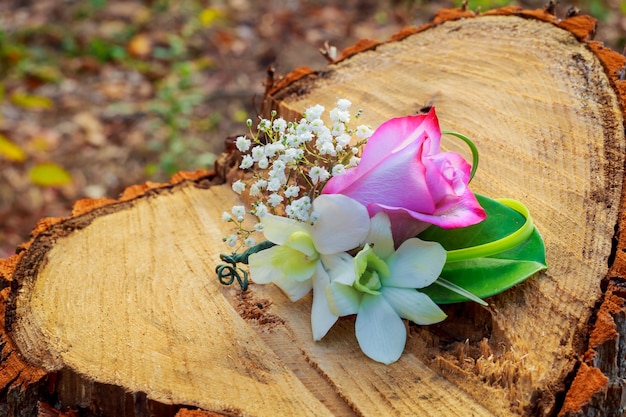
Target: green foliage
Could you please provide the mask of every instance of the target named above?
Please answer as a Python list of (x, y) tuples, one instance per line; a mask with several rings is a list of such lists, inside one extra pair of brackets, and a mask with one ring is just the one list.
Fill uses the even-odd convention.
[[(153, 81), (155, 96), (146, 103), (129, 103), (132, 112), (147, 112), (151, 132), (149, 148), (159, 154), (159, 161), (146, 164), (145, 172), (160, 179), (182, 169), (191, 169), (211, 166), (217, 155), (206, 151), (206, 144), (197, 133), (213, 129), (220, 123), (219, 113), (202, 114), (197, 108), (203, 105), (205, 98), (202, 87), (197, 83), (198, 73), (214, 64), (206, 56), (203, 48), (205, 31), (224, 21), (225, 17), (220, 8), (206, 7), (198, 0), (173, 1), (160, 0), (146, 7), (141, 18), (119, 28), (113, 25), (103, 31), (93, 31), (87, 36), (75, 32), (72, 27), (54, 23), (21, 28), (8, 33), (0, 29), (0, 78), (19, 85), (31, 80), (43, 83), (56, 83), (66, 76), (59, 71), (65, 61), (92, 58), (101, 63), (112, 63), (140, 72)], [(143, 31), (142, 24), (151, 24), (149, 17), (159, 13), (173, 13), (182, 14), (188, 19), (173, 31), (148, 46), (147, 55), (133, 54), (127, 46), (134, 36)], [(77, 21), (91, 20), (90, 24), (100, 25), (101, 12), (111, 3), (106, 0), (89, 0), (72, 4), (68, 13)], [(18, 89), (0, 100), (7, 100), (26, 111), (39, 111), (52, 109), (54, 103), (45, 97)], [(16, 144), (3, 137), (0, 141), (0, 156), (15, 163), (28, 162), (31, 157)], [(30, 178), (41, 186), (49, 185), (42, 176), (54, 170), (53, 165), (45, 165), (30, 172)], [(248, 115), (237, 113), (236, 118), (245, 120)], [(55, 178), (64, 178), (60, 173)]]
[(581, 8), (589, 12), (593, 16), (597, 18), (602, 22), (606, 21), (609, 15), (610, 11), (610, 7), (606, 0), (581, 0), (580, 4)]
[[(474, 256), (465, 256), (460, 260), (448, 260), (440, 276), (479, 297), (484, 298), (501, 292), (525, 280), (537, 272), (546, 268), (545, 249), (541, 236), (530, 220), (530, 215), (525, 216), (507, 204), (477, 194), (478, 200), (487, 213), (487, 219), (480, 223), (469, 227), (453, 229), (443, 229), (433, 226), (419, 235), (421, 239), (440, 242), (449, 253), (467, 248), (473, 249), (486, 244), (508, 238), (528, 227), (528, 233), (520, 236), (515, 245), (495, 245), (493, 250), (481, 254), (478, 250)], [(464, 297), (443, 287), (434, 284), (424, 290), (436, 303), (441, 304), (467, 301)]]
[(87, 45), (87, 53), (96, 58), (101, 62), (114, 61), (120, 61), (126, 58), (126, 52), (124, 47), (101, 38), (92, 38)]
[(188, 134), (194, 123), (194, 109), (204, 101), (204, 97), (195, 84), (194, 79), (198, 68), (194, 62), (184, 61), (173, 65), (171, 74), (157, 85), (156, 98), (150, 103), (149, 110), (158, 117), (153, 121), (152, 130), (164, 133), (164, 142), (153, 141), (153, 148), (162, 154), (158, 166), (153, 165), (147, 166), (147, 172), (153, 174), (160, 172), (170, 175), (182, 169), (193, 167), (208, 167), (214, 162), (216, 155), (201, 150), (205, 145), (201, 140)]
[(107, 0), (89, 0), (87, 1), (79, 2), (77, 7), (74, 12), (75, 19), (80, 20), (88, 19), (92, 18), (107, 5)]

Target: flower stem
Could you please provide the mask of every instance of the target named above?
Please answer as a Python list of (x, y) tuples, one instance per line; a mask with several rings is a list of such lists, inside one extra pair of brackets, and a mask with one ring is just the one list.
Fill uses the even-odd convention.
[(447, 252), (447, 258), (446, 263), (458, 262), (478, 258), (491, 256), (515, 248), (524, 242), (530, 237), (534, 230), (534, 225), (528, 209), (524, 204), (516, 200), (510, 199), (497, 199), (497, 201), (518, 212), (525, 218), (525, 223), (518, 229), (514, 232), (500, 239), (484, 244), (466, 248), (453, 250)]
[(455, 132), (447, 131), (443, 131), (440, 133), (454, 136), (462, 140), (467, 144), (470, 149), (472, 153), (472, 165), (470, 175), (470, 179), (468, 182), (473, 178), (476, 171), (478, 167), (479, 159), (479, 155), (478, 150), (473, 141), (466, 136), (462, 134)]

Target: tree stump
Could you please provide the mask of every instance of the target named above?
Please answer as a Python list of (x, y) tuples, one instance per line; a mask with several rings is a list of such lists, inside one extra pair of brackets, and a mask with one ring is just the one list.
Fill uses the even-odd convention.
[[(170, 184), (148, 184), (129, 188), (119, 200), (80, 200), (69, 218), (43, 220), (13, 258), (0, 261), (2, 306), (6, 309), (0, 369), (0, 414), (14, 416), (174, 416), (240, 415), (245, 416), (370, 416), (393, 415), (448, 416), (622, 416), (626, 370), (623, 364), (626, 329), (626, 242), (623, 188), (626, 138), (624, 134), (625, 58), (589, 39), (596, 21), (584, 15), (560, 20), (546, 12), (506, 8), (480, 15), (464, 10), (444, 10), (427, 26), (406, 30), (383, 44), (364, 40), (322, 71), (298, 70), (268, 86), (263, 110), (275, 109), (285, 118), (297, 117), (313, 103), (332, 107), (338, 98), (347, 98), (364, 111), (361, 121), (374, 127), (388, 119), (436, 107), (442, 128), (472, 136), (481, 153), (481, 163), (472, 190), (493, 197), (511, 197), (525, 202), (545, 240), (549, 269), (512, 289), (488, 299), (488, 309), (469, 304), (445, 306), (449, 319), (435, 326), (410, 326), (406, 351), (397, 363), (383, 366), (362, 355), (354, 337), (354, 319), (342, 318), (321, 342), (313, 342), (309, 322), (311, 297), (292, 303), (275, 286), (252, 285), (248, 292), (219, 285), (214, 271), (225, 248), (221, 240), (227, 229), (220, 215), (239, 200), (230, 188), (228, 154), (216, 170), (176, 175)], [(444, 148), (464, 153), (463, 147), (451, 141)]]

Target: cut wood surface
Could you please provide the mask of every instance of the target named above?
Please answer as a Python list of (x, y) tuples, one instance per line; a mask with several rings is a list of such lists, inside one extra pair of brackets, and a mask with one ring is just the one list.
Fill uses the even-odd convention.
[[(528, 206), (545, 240), (549, 270), (504, 293), (488, 299), (488, 309), (469, 304), (445, 306), (450, 318), (437, 326), (411, 326), (405, 353), (397, 363), (383, 366), (366, 358), (357, 346), (351, 318), (342, 319), (321, 342), (313, 343), (310, 328), (310, 296), (293, 304), (273, 285), (252, 285), (247, 293), (220, 285), (214, 273), (228, 228), (220, 215), (239, 201), (228, 185), (216, 184), (229, 175), (223, 165), (215, 172), (178, 177), (166, 187), (154, 184), (131, 189), (118, 201), (81, 202), (72, 217), (41, 223), (32, 240), (14, 258), (0, 262), (0, 273), (11, 285), (1, 293), (8, 298), (0, 383), (7, 387), (50, 386), (66, 408), (95, 407), (92, 394), (84, 394), (85, 386), (118, 387), (158, 403), (177, 406), (153, 415), (170, 415), (183, 406), (229, 415), (352, 416), (411, 415), (430, 416), (593, 415), (594, 410), (615, 411), (622, 407), (620, 381), (625, 376), (617, 365), (624, 312), (620, 279), (624, 276), (623, 187), (625, 146), (622, 93), (626, 88), (618, 78), (626, 59), (586, 39), (594, 23), (583, 15), (559, 21), (547, 13), (508, 9), (480, 16), (462, 10), (442, 12), (433, 24), (403, 33), (386, 43), (364, 42), (323, 71), (299, 70), (269, 87), (264, 109), (275, 108), (286, 117), (296, 117), (308, 106), (321, 103), (330, 110), (338, 98), (347, 98), (364, 112), (359, 122), (376, 126), (389, 118), (413, 114), (435, 105), (442, 129), (461, 132), (474, 139), (482, 157), (472, 190), (489, 196), (518, 198)], [(444, 148), (468, 154), (462, 145), (446, 138)], [(201, 412), (180, 410), (181, 417)]]

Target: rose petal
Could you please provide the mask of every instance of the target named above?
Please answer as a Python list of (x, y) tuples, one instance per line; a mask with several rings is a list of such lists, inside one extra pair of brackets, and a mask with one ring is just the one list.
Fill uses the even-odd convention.
[(369, 228), (369, 214), (364, 206), (351, 198), (338, 194), (320, 195), (313, 201), (313, 210), (319, 214), (319, 219), (310, 230), (317, 251), (322, 254), (333, 254), (350, 250), (360, 246), (367, 235)]
[(357, 340), (363, 352), (369, 357), (377, 361), (386, 364), (394, 363), (401, 355), (404, 349), (406, 338), (406, 329), (401, 319), (384, 297), (365, 294), (363, 297), (357, 316), (355, 327)]
[(383, 285), (387, 286), (405, 288), (422, 288), (428, 286), (438, 278), (445, 263), (446, 259), (446, 251), (438, 242), (428, 242), (413, 238), (405, 241), (387, 261), (390, 271), (390, 277), (383, 279)]
[(427, 295), (416, 290), (390, 287), (382, 287), (382, 295), (401, 318), (407, 319), (419, 325), (427, 325), (437, 323), (443, 321), (447, 316)]
[[(374, 214), (369, 209), (369, 204), (383, 202), (387, 205), (407, 208), (416, 211), (430, 213), (435, 211), (435, 202), (430, 196), (429, 184), (425, 177), (425, 168), (418, 158), (421, 146), (419, 142), (412, 142), (401, 152), (388, 154), (385, 159), (361, 176), (359, 180), (343, 186), (340, 193), (356, 200), (368, 206), (370, 216)], [(362, 169), (360, 165), (355, 169)], [(328, 185), (323, 190), (326, 192)]]
[[(470, 179), (471, 169), (471, 165), (460, 154), (453, 152), (446, 152), (428, 157), (434, 167), (433, 171), (437, 172), (447, 184), (446, 190), (437, 191), (441, 193), (441, 197), (433, 192), (434, 197), (438, 200), (442, 197), (451, 193), (457, 196), (463, 195), (466, 189)], [(428, 179), (429, 173), (426, 174)]]
[(336, 282), (331, 282), (326, 289), (326, 296), (330, 311), (338, 316), (344, 316), (358, 313), (360, 302), (361, 302), (362, 294), (351, 286), (340, 284)]
[(449, 228), (464, 227), (476, 224), (486, 219), (487, 215), (485, 211), (478, 202), (475, 195), (467, 188), (465, 192), (459, 199), (440, 206), (432, 217), (437, 219), (430, 218), (428, 221), (443, 228)]
[(468, 188), (465, 194), (457, 200), (444, 205), (442, 209), (438, 209), (435, 213), (431, 214), (419, 213), (399, 207), (393, 207), (381, 204), (372, 204), (368, 208), (371, 212), (376, 213), (383, 211), (389, 216), (391, 223), (394, 242), (398, 243), (415, 236), (432, 224), (447, 229), (451, 228), (464, 227), (479, 223), (486, 218), (486, 214), (484, 210), (477, 201), (475, 196)]
[(326, 289), (330, 284), (330, 278), (324, 269), (321, 262), (318, 262), (315, 277), (313, 280), (313, 298), (311, 316), (311, 320), (313, 339), (317, 341), (321, 340), (338, 319), (338, 315), (334, 314), (330, 309), (327, 300)]
[(380, 125), (369, 139), (364, 149), (361, 160), (358, 166), (361, 170), (366, 171), (373, 169), (383, 160), (387, 159), (388, 155), (399, 152), (412, 143), (417, 142), (419, 147), (429, 137), (429, 146), (426, 150), (428, 155), (439, 153), (439, 143), (441, 135), (435, 110), (431, 109), (429, 113), (425, 115), (408, 116), (399, 118), (394, 118)]
[(402, 151), (413, 142), (419, 148), (426, 139), (427, 141), (426, 155), (438, 154), (441, 134), (434, 108), (426, 115), (410, 116), (392, 119), (380, 125), (369, 139), (364, 149), (360, 163), (356, 168), (348, 169), (343, 175), (331, 178), (323, 189), (323, 193), (333, 194), (338, 193), (344, 194), (345, 189), (350, 185), (377, 167), (382, 161), (387, 159), (392, 154)]

